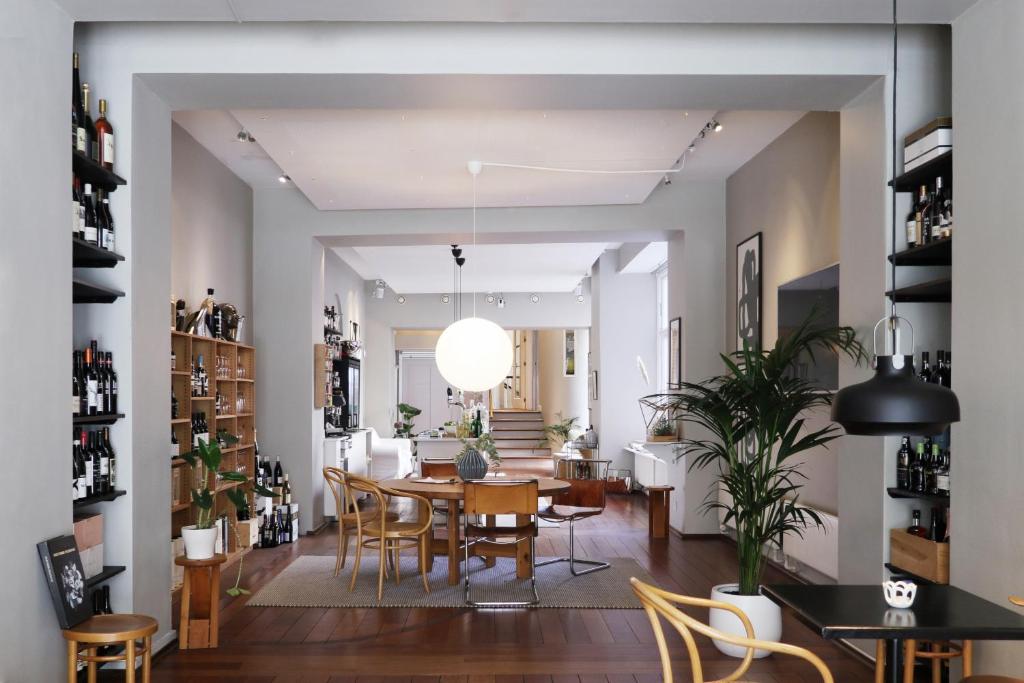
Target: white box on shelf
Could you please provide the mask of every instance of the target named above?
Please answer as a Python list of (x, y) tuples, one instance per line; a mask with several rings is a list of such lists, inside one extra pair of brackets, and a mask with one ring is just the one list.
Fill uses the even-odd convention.
[(904, 172), (908, 172), (944, 154), (952, 149), (952, 147), (937, 147), (904, 164)]
[(953, 146), (953, 133), (952, 128), (946, 127), (942, 127), (933, 130), (923, 137), (905, 146), (904, 153), (905, 165), (912, 162), (922, 156), (940, 148), (947, 152)]

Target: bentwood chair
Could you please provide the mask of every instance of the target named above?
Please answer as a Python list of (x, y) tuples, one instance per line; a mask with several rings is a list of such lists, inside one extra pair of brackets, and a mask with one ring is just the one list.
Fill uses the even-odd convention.
[[(979, 675), (972, 675), (968, 667), (967, 660), (965, 655), (964, 673), (966, 677), (960, 683), (1024, 683), (1024, 679), (1001, 676)], [(1015, 605), (1020, 606), (1024, 606), (1024, 598), (1016, 596), (1010, 596), (1009, 601)]]
[(425, 591), (429, 593), (427, 555), (430, 551), (433, 513), (430, 501), (425, 497), (409, 492), (401, 492), (386, 488), (369, 479), (349, 474), (345, 478), (346, 488), (350, 491), (365, 493), (375, 500), (379, 510), (387, 510), (389, 498), (406, 498), (417, 502), (417, 517), (413, 520), (402, 519), (390, 520), (388, 515), (376, 515), (374, 519), (365, 522), (360, 519), (360, 511), (356, 509), (357, 523), (363, 539), (356, 546), (356, 554), (350, 587), (350, 591), (354, 591), (358, 575), (363, 547), (376, 547), (379, 551), (378, 586), (378, 602), (382, 599), (387, 559), (392, 559), (395, 575), (396, 585), (400, 583), (400, 554), (403, 549), (417, 548), (419, 567)]
[[(451, 460), (431, 459), (425, 459), (420, 462), (420, 473), (422, 477), (445, 480), (458, 478), (457, 467), (455, 462)], [(442, 515), (447, 514), (447, 506), (450, 502), (446, 500), (433, 500), (432, 502), (435, 512)], [(458, 504), (457, 500), (453, 504)]]
[[(575, 550), (575, 522), (601, 514), (605, 509), (606, 499), (607, 474), (611, 460), (560, 459), (557, 463), (556, 478), (568, 482), (571, 486), (566, 490), (558, 493), (552, 497), (552, 504), (541, 510), (537, 515), (542, 519), (553, 522), (569, 522), (569, 556), (544, 561), (536, 564), (539, 567), (568, 561), (571, 574), (577, 576), (605, 569), (611, 566), (607, 562), (577, 558)], [(576, 570), (576, 564), (591, 565), (586, 569)]]
[[(832, 674), (822, 660), (807, 649), (782, 643), (755, 640), (753, 628), (746, 614), (736, 606), (722, 602), (674, 594), (642, 582), (634, 577), (629, 580), (651, 623), (661, 658), (664, 683), (673, 683), (672, 663), (661, 622), (662, 618), (674, 627), (685, 643), (691, 664), (693, 683), (723, 683), (736, 681), (747, 672), (757, 649), (793, 656), (805, 660), (815, 668), (824, 683), (833, 683)], [(735, 671), (719, 680), (707, 681), (704, 676), (699, 650), (693, 634), (698, 634), (712, 639), (747, 648), (747, 653)], [(725, 610), (737, 616), (745, 627), (746, 637), (726, 634), (714, 629), (681, 611), (676, 605)]]
[[(338, 542), (334, 574), (336, 578), (346, 563), (350, 535), (355, 535), (357, 546), (363, 541), (361, 526), (375, 519), (383, 508), (377, 508), (366, 510), (359, 510), (354, 497), (346, 486), (345, 480), (347, 476), (352, 476), (342, 469), (335, 467), (323, 467), (323, 475), (334, 497), (336, 505), (336, 516), (338, 523)], [(386, 512), (389, 521), (397, 521), (398, 513)]]
[[(536, 479), (491, 479), (467, 481), (464, 485), (464, 506), (465, 520), (463, 525), (465, 562), (464, 585), (464, 599), (466, 604), (475, 607), (521, 607), (535, 605), (540, 601), (536, 586), (535, 542), (538, 528), (536, 521), (538, 506), (538, 484)], [(498, 543), (498, 539), (506, 539), (500, 542), (511, 546), (528, 540), (531, 572), (530, 580), (533, 599), (524, 601), (501, 601), (481, 602), (472, 600), (469, 564), (470, 548), (480, 542)], [(496, 522), (480, 524), (469, 522), (472, 515), (483, 516), (492, 520), (499, 515), (516, 515), (515, 526), (499, 526)], [(529, 521), (522, 521), (525, 516)]]

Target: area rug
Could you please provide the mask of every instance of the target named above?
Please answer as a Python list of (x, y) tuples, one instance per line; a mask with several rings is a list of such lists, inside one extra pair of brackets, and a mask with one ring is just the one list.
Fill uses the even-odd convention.
[[(348, 591), (353, 561), (351, 556), (338, 578), (333, 576), (335, 556), (300, 556), (253, 596), (248, 602), (249, 606), (282, 607), (465, 607), (462, 583), (450, 587), (447, 582), (447, 557), (435, 557), (432, 573), (428, 576), (431, 592), (425, 594), (415, 558), (411, 554), (401, 557), (401, 584), (396, 586), (393, 575), (385, 582), (383, 599), (377, 602), (377, 558), (376, 554), (363, 557), (355, 592)], [(632, 575), (649, 584), (655, 581), (633, 558), (602, 558), (612, 565), (607, 569), (576, 577), (572, 576), (566, 562), (537, 568), (537, 588), (541, 601), (537, 607), (587, 609), (640, 609), (641, 605), (633, 593), (629, 581)], [(526, 600), (530, 598), (529, 581), (516, 579), (514, 559), (498, 558), (494, 568), (487, 568), (480, 559), (474, 558), (470, 561), (473, 599), (477, 601)]]

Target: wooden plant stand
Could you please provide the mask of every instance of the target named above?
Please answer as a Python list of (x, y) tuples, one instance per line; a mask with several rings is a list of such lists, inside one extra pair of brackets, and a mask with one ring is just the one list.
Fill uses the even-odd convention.
[(183, 556), (175, 557), (175, 564), (185, 567), (181, 596), (179, 632), (179, 648), (183, 650), (191, 649), (214, 648), (218, 647), (220, 567), (226, 560), (225, 554), (216, 554), (211, 558), (203, 560), (191, 560)]
[(671, 486), (647, 487), (649, 518), (649, 537), (654, 538), (666, 538), (669, 534), (670, 493), (675, 489)]

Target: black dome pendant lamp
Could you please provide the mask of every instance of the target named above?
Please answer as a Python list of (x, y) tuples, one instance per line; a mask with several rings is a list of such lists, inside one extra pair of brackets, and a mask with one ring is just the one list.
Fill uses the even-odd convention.
[[(948, 388), (922, 381), (915, 375), (913, 361), (913, 329), (905, 319), (896, 315), (895, 293), (890, 296), (890, 315), (877, 323), (873, 335), (875, 376), (867, 381), (846, 387), (837, 392), (832, 405), (831, 417), (850, 435), (917, 435), (929, 436), (941, 434), (950, 424), (961, 420), (958, 397)], [(898, 45), (897, 0), (893, 0), (892, 147), (893, 179), (897, 176), (896, 92)], [(911, 355), (900, 354), (900, 330), (901, 320), (911, 329)], [(891, 355), (878, 355), (877, 330), (884, 322), (886, 329), (886, 347), (891, 341)], [(891, 199), (892, 221), (892, 254), (896, 253), (896, 208), (894, 187)], [(896, 288), (896, 265), (893, 257), (891, 268), (892, 289)]]

